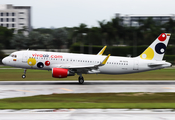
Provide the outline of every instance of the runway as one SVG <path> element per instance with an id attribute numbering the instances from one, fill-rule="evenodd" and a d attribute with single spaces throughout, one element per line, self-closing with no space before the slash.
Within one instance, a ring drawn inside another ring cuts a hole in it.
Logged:
<path id="1" fill-rule="evenodd" d="M 175 114 L 174 110 L 168 109 L 161 110 L 157 109 L 150 110 L 128 109 L 63 109 L 55 110 L 49 109 L 47 110 L 0 110 L 0 118 L 3 120 L 59 120 L 83 120 L 81 119 L 88 120 L 107 120 L 105 119 L 114 120 L 158 120 L 174 120 L 175 116 Z"/>
<path id="2" fill-rule="evenodd" d="M 129 80 L 110 80 L 112 81 L 108 80 L 87 80 L 89 81 L 85 81 L 83 85 L 123 85 L 128 84 L 132 85 L 130 84 L 138 85 L 136 84 L 143 85 L 147 85 L 145 84 L 149 85 L 158 84 L 158 85 L 165 84 L 175 84 L 175 80 L 135 80 L 137 81 Z M 74 80 L 68 81 L 39 81 L 35 80 L 37 81 L 0 81 L 0 85 L 82 85 L 78 83 L 79 82 Z"/>
<path id="3" fill-rule="evenodd" d="M 167 81 L 87 81 L 82 85 L 77 83 L 79 82 L 75 81 L 1 81 L 0 84 L 0 99 L 6 98 L 21 97 L 29 96 L 42 95 L 55 94 L 74 93 L 108 93 L 137 92 L 175 92 L 175 81 L 169 81 L 165 80 Z"/>
<path id="4" fill-rule="evenodd" d="M 54 94 L 73 93 L 111 93 L 134 92 L 175 92 L 175 81 L 118 81 L 97 81 L 85 81 L 84 85 L 80 85 L 77 81 L 0 81 L 0 99 L 7 98 L 20 97 L 40 95 Z M 59 120 L 57 119 L 66 120 L 83 120 L 81 119 L 90 120 L 105 120 L 107 119 L 114 120 L 118 119 L 123 120 L 140 120 L 138 119 L 147 120 L 174 120 L 175 116 L 175 111 L 172 109 L 152 109 L 148 110 L 144 109 L 143 110 L 137 109 L 55 109 L 38 109 L 30 110 L 24 109 L 22 110 L 0 110 L 0 119 L 7 120 L 15 120 L 13 119 L 20 120 Z"/>

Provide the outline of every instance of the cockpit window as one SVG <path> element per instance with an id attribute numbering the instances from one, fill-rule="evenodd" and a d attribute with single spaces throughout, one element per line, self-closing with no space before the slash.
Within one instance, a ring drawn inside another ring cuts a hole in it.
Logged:
<path id="1" fill-rule="evenodd" d="M 9 56 L 16 58 L 17 56 L 18 55 L 12 54 Z"/>

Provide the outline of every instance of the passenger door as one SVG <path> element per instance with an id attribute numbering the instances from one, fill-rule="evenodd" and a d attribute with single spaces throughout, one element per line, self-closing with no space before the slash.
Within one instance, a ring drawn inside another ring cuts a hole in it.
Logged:
<path id="1" fill-rule="evenodd" d="M 139 70 L 139 61 L 138 60 L 134 60 L 133 70 Z"/>
<path id="2" fill-rule="evenodd" d="M 28 52 L 26 51 L 27 52 L 23 52 L 22 58 L 22 62 L 25 63 L 27 63 L 28 56 Z"/>

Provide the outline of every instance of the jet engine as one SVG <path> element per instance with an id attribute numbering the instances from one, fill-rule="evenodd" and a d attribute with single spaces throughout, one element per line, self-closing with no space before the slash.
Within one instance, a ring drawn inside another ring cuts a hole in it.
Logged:
<path id="1" fill-rule="evenodd" d="M 73 76 L 76 74 L 74 72 L 67 69 L 59 68 L 52 68 L 52 77 L 59 78 L 64 78 L 68 76 Z"/>

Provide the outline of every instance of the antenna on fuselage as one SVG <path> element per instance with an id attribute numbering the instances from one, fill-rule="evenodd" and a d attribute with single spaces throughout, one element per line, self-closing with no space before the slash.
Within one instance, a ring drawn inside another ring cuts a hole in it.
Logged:
<path id="1" fill-rule="evenodd" d="M 26 50 L 29 51 L 29 48 Z"/>

